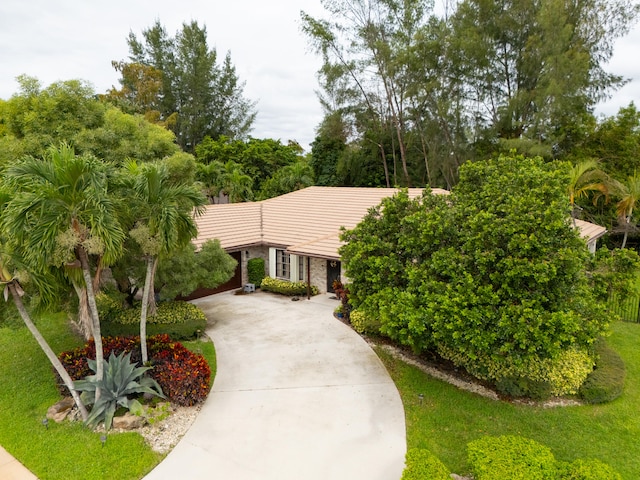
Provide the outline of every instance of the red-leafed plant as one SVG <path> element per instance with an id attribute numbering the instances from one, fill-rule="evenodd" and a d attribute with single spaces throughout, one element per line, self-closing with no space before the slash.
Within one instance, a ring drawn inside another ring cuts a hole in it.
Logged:
<path id="1" fill-rule="evenodd" d="M 149 354 L 149 363 L 153 368 L 148 372 L 150 377 L 156 380 L 161 387 L 164 394 L 169 400 L 179 405 L 191 406 L 204 401 L 208 393 L 211 373 L 209 366 L 205 358 L 186 349 L 181 343 L 172 341 L 168 335 L 162 334 L 148 338 Z M 88 365 L 87 358 L 95 359 L 95 343 L 91 340 L 83 346 L 60 354 L 59 358 L 73 380 L 80 380 L 93 373 Z M 103 339 L 104 356 L 108 356 L 112 353 L 116 355 L 131 353 L 131 362 L 138 364 L 141 362 L 139 337 L 108 337 Z M 61 382 L 57 382 L 61 394 L 68 395 L 68 391 Z"/>

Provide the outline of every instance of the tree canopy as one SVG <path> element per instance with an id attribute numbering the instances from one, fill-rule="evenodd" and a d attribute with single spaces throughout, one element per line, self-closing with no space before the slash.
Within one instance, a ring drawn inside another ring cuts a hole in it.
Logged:
<path id="1" fill-rule="evenodd" d="M 191 152 L 207 135 L 217 140 L 221 135 L 239 139 L 247 138 L 256 115 L 254 103 L 243 96 L 244 83 L 239 80 L 229 53 L 219 64 L 217 51 L 208 47 L 206 26 L 200 27 L 196 21 L 184 24 L 174 37 L 170 36 L 158 20 L 153 26 L 143 31 L 141 40 L 131 31 L 127 40 L 130 51 L 129 62 L 116 62 L 115 65 L 122 74 L 121 91 L 112 91 L 110 96 L 120 101 L 126 101 L 130 106 L 163 122 L 175 132 L 178 143 L 184 150 Z"/>
<path id="2" fill-rule="evenodd" d="M 421 0 L 360 0 L 353 2 L 322 0 L 328 18 L 313 17 L 302 12 L 302 28 L 312 47 L 323 60 L 318 74 L 321 88 L 320 99 L 326 118 L 341 118 L 353 149 L 344 149 L 339 143 L 333 146 L 334 155 L 357 158 L 354 153 L 368 149 L 370 157 L 375 158 L 383 185 L 425 185 L 450 187 L 456 183 L 458 168 L 466 159 L 482 159 L 514 149 L 529 155 L 541 155 L 548 159 L 565 157 L 580 138 L 579 132 L 592 123 L 594 106 L 625 83 L 625 79 L 606 70 L 616 39 L 626 34 L 638 17 L 640 6 L 631 0 L 591 0 L 569 3 L 558 0 L 507 2 L 492 0 L 462 0 L 443 16 L 434 12 L 432 3 Z M 314 144 L 317 155 L 327 159 L 332 135 L 323 125 Z M 350 163 L 341 159 L 342 167 L 348 171 L 362 168 L 359 162 Z M 348 181 L 359 178 L 357 174 L 341 175 Z"/>

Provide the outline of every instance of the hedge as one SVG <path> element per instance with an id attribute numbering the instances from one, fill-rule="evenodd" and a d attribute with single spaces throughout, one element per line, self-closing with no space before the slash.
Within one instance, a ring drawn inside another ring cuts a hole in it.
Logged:
<path id="1" fill-rule="evenodd" d="M 612 349 L 608 347 L 602 338 L 596 344 L 596 362 L 594 370 L 590 373 L 581 387 L 578 394 L 585 402 L 593 404 L 608 402 L 617 398 L 621 395 L 623 391 L 626 372 L 624 363 L 620 356 Z"/>
<path id="2" fill-rule="evenodd" d="M 206 318 L 203 312 L 195 305 L 181 301 L 159 303 L 155 316 L 147 316 L 147 336 L 166 334 L 177 340 L 185 340 L 195 338 L 206 329 Z M 101 327 L 103 336 L 123 336 L 140 335 L 140 307 L 122 310 L 118 313 L 109 315 L 108 320 L 103 319 Z"/>
<path id="3" fill-rule="evenodd" d="M 303 296 L 307 294 L 307 283 L 303 282 L 290 282 L 285 280 L 275 279 L 271 277 L 266 277 L 262 280 L 261 287 L 262 290 L 292 296 Z M 311 285 L 311 295 L 317 295 L 319 292 L 318 287 Z"/>

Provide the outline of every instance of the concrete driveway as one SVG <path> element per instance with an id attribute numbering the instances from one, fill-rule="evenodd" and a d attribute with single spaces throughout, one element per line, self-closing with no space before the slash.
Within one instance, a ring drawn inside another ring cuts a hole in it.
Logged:
<path id="1" fill-rule="evenodd" d="M 398 480 L 402 473 L 406 448 L 404 412 L 398 392 L 382 364 L 366 343 L 355 332 L 331 315 L 338 302 L 325 294 L 295 302 L 288 298 L 260 292 L 246 295 L 219 294 L 193 301 L 205 311 L 209 320 L 207 332 L 216 345 L 218 370 L 212 390 L 195 422 L 172 452 L 145 479 L 150 480 L 199 479 L 256 480 Z"/>

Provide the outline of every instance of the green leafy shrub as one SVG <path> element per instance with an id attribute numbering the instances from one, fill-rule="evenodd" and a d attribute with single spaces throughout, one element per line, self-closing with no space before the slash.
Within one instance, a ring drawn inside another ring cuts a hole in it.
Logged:
<path id="1" fill-rule="evenodd" d="M 302 296 L 307 294 L 307 284 L 304 282 L 290 282 L 285 280 L 275 279 L 271 277 L 265 277 L 262 282 L 261 286 L 262 290 L 285 295 L 294 296 Z M 317 287 L 312 285 L 311 288 L 311 295 L 317 295 L 319 291 Z"/>
<path id="2" fill-rule="evenodd" d="M 532 440 L 517 436 L 507 436 L 493 437 L 487 436 L 468 443 L 468 461 L 475 480 L 558 480 L 558 467 L 554 456 L 549 448 Z"/>
<path id="3" fill-rule="evenodd" d="M 260 287 L 263 280 L 265 276 L 265 263 L 264 259 L 260 258 L 253 258 L 248 260 L 247 264 L 248 276 L 248 281 L 256 286 L 256 288 Z"/>
<path id="4" fill-rule="evenodd" d="M 130 359 L 131 354 L 123 352 L 117 356 L 111 353 L 108 360 L 103 360 L 104 368 L 103 379 L 98 380 L 95 375 L 89 375 L 84 379 L 73 382 L 76 389 L 83 392 L 82 399 L 86 404 L 93 405 L 86 422 L 87 426 L 94 427 L 104 421 L 106 431 L 110 429 L 115 411 L 119 406 L 131 411 L 141 411 L 141 404 L 134 397 L 145 393 L 155 395 L 164 398 L 161 388 L 156 381 L 144 374 L 152 367 L 137 367 Z M 89 359 L 88 366 L 92 371 L 97 372 L 97 361 Z M 96 392 L 100 388 L 100 396 L 96 402 Z"/>
<path id="5" fill-rule="evenodd" d="M 578 393 L 581 398 L 586 402 L 594 404 L 609 402 L 619 397 L 623 391 L 626 373 L 624 363 L 622 359 L 614 350 L 609 347 L 602 338 L 596 344 L 596 362 L 594 370 L 587 376 Z"/>
<path id="6" fill-rule="evenodd" d="M 152 336 L 147 339 L 149 352 L 149 360 L 153 368 L 149 373 L 150 377 L 156 380 L 169 400 L 180 405 L 193 405 L 202 401 L 206 398 L 210 385 L 211 371 L 204 357 L 189 351 L 182 344 L 175 342 L 166 334 Z M 58 356 L 73 380 L 81 380 L 92 373 L 87 359 L 95 359 L 95 343 L 91 340 L 83 346 L 70 351 L 63 352 Z M 139 337 L 109 337 L 103 339 L 104 356 L 126 354 L 130 354 L 130 361 L 138 366 L 141 361 L 140 344 Z M 70 395 L 58 377 L 58 389 L 62 395 Z"/>
<path id="7" fill-rule="evenodd" d="M 97 306 L 101 322 L 108 322 L 115 321 L 118 317 L 122 315 L 125 310 L 123 306 L 124 295 L 116 291 L 106 291 L 104 292 L 98 292 L 95 296 Z"/>
<path id="8" fill-rule="evenodd" d="M 560 473 L 559 480 L 622 480 L 622 476 L 610 466 L 596 459 L 578 459 L 571 463 L 560 463 Z"/>
<path id="9" fill-rule="evenodd" d="M 352 310 L 350 313 L 350 322 L 356 332 L 363 334 L 370 333 L 378 333 L 380 325 L 376 320 L 372 320 L 371 317 L 361 310 Z"/>
<path id="10" fill-rule="evenodd" d="M 157 308 L 156 314 L 147 318 L 147 335 L 169 334 L 173 339 L 184 340 L 196 338 L 206 327 L 206 315 L 196 306 L 187 302 L 179 301 L 161 302 Z M 139 334 L 140 306 L 130 309 L 122 310 L 109 321 L 102 321 L 102 333 L 106 336 L 133 336 Z"/>
<path id="11" fill-rule="evenodd" d="M 480 357 L 473 359 L 468 358 L 458 352 L 439 346 L 438 351 L 441 356 L 466 369 L 473 375 L 484 380 L 493 382 L 499 391 L 514 397 L 520 397 L 524 396 L 539 399 L 557 396 L 576 394 L 583 383 L 593 368 L 593 361 L 586 350 L 571 348 L 559 353 L 555 358 L 546 358 L 542 359 L 535 356 L 529 356 L 518 363 L 512 362 L 507 357 Z"/>
<path id="12" fill-rule="evenodd" d="M 446 466 L 434 455 L 427 450 L 414 448 L 407 451 L 405 463 L 406 465 L 402 475 L 401 480 L 450 480 L 450 473 Z"/>

